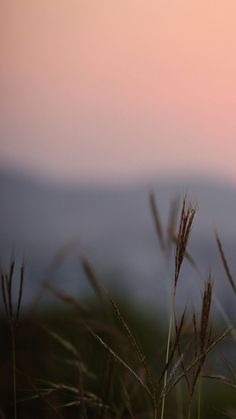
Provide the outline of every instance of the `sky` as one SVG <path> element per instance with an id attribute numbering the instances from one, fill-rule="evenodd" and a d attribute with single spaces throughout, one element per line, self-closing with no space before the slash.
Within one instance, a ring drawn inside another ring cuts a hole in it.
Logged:
<path id="1" fill-rule="evenodd" d="M 236 181 L 236 42 L 236 4 L 235 0 L 91 0 L 0 0 L 0 166 L 23 170 L 62 180 L 108 182 L 148 178 L 155 176 L 172 176 L 193 175 L 222 177 Z"/>

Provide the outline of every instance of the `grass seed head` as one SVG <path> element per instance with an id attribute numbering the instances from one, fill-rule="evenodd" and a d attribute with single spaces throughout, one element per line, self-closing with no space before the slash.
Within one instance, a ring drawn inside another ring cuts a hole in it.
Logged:
<path id="1" fill-rule="evenodd" d="M 174 287 L 174 291 L 176 291 L 177 284 L 181 268 L 185 255 L 189 238 L 192 225 L 195 216 L 196 210 L 189 201 L 188 204 L 185 197 L 183 201 L 180 220 L 179 228 L 176 247 L 175 264 L 175 274 Z"/>

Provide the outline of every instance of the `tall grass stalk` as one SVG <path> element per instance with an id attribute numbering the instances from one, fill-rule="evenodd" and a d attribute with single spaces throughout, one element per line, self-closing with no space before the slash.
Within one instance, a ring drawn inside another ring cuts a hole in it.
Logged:
<path id="1" fill-rule="evenodd" d="M 17 403 L 16 384 L 16 344 L 15 331 L 13 327 L 11 326 L 10 325 L 11 333 L 11 337 L 12 355 L 12 364 L 13 382 L 13 397 L 14 415 L 14 419 L 17 419 Z"/>
<path id="2" fill-rule="evenodd" d="M 178 281 L 182 265 L 186 254 L 187 246 L 190 234 L 193 221 L 195 216 L 196 210 L 191 204 L 192 203 L 187 203 L 186 195 L 183 200 L 180 218 L 179 225 L 178 234 L 176 243 L 175 256 L 175 268 L 174 279 L 173 283 L 171 287 L 172 291 L 172 298 L 170 310 L 168 333 L 166 353 L 166 365 L 168 365 L 169 359 L 171 339 L 173 324 L 175 317 L 175 299 Z M 165 403 L 166 395 L 164 391 L 164 396 L 162 400 L 161 419 L 164 419 Z M 166 368 L 164 378 L 164 389 L 166 388 L 167 382 L 168 372 L 168 368 Z"/>
<path id="3" fill-rule="evenodd" d="M 172 284 L 169 273 L 169 263 L 170 249 L 171 243 L 170 239 L 171 233 L 165 241 L 161 219 L 154 193 L 151 191 L 149 195 L 149 204 L 152 217 L 156 234 L 164 260 L 164 279 L 167 286 L 167 294 L 169 301 L 169 321 L 167 341 L 165 360 L 165 365 L 166 367 L 164 373 L 163 388 L 165 389 L 167 384 L 168 368 L 170 349 L 172 330 L 173 316 L 173 305 Z M 172 233 L 174 222 L 174 217 L 173 204 L 170 211 L 169 219 L 169 223 L 168 230 Z M 163 419 L 164 415 L 165 405 L 165 395 L 162 400 L 161 409 L 161 419 Z M 155 408 L 155 412 L 154 417 L 157 418 L 157 408 Z"/>
<path id="4" fill-rule="evenodd" d="M 171 303 L 170 311 L 169 324 L 168 329 L 168 333 L 166 351 L 165 364 L 168 365 L 170 352 L 170 348 L 172 332 L 173 327 L 174 313 L 174 302 L 175 296 L 174 298 L 174 293 L 173 291 L 172 305 Z M 161 413 L 161 419 L 165 418 L 164 417 L 165 405 L 165 394 L 162 400 Z M 164 374 L 164 377 L 163 386 L 165 390 L 167 383 L 168 372 L 168 369 L 167 367 Z"/>
<path id="5" fill-rule="evenodd" d="M 201 419 L 201 411 L 202 395 L 202 374 L 199 379 L 198 394 L 198 408 L 197 419 Z"/>
<path id="6" fill-rule="evenodd" d="M 22 298 L 23 293 L 24 271 L 24 262 L 23 262 L 20 270 L 19 281 L 19 286 L 17 298 L 17 303 L 15 313 L 13 307 L 13 289 L 12 289 L 15 270 L 15 261 L 13 255 L 10 262 L 8 273 L 1 272 L 1 278 L 2 296 L 4 305 L 5 313 L 9 323 L 11 344 L 12 354 L 12 371 L 13 393 L 13 414 L 14 419 L 17 419 L 17 399 L 16 376 L 16 332 L 18 324 Z"/>

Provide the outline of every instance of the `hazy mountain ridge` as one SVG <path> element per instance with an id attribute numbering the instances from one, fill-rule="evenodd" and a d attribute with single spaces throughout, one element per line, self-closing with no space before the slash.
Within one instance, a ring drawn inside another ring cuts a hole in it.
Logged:
<path id="1" fill-rule="evenodd" d="M 233 258 L 233 243 L 236 231 L 236 189 L 232 185 L 197 179 L 188 182 L 180 180 L 153 181 L 148 185 L 134 185 L 110 187 L 78 186 L 73 185 L 69 187 L 50 184 L 33 178 L 9 172 L 1 171 L 0 176 L 1 204 L 0 209 L 0 246 L 4 258 L 9 252 L 12 245 L 19 251 L 25 252 L 31 261 L 33 271 L 44 270 L 55 252 L 63 246 L 72 241 L 76 244 L 77 254 L 85 254 L 94 261 L 101 271 L 106 271 L 108 276 L 124 276 L 136 278 L 136 283 L 142 283 L 143 277 L 150 278 L 154 277 L 160 270 L 158 266 L 160 262 L 159 250 L 149 210 L 148 197 L 150 186 L 154 190 L 162 219 L 167 222 L 170 201 L 178 195 L 187 192 L 192 201 L 198 205 L 199 209 L 190 244 L 194 254 L 205 269 L 216 262 L 216 250 L 214 244 L 214 228 L 217 227 L 220 232 L 229 256 Z"/>

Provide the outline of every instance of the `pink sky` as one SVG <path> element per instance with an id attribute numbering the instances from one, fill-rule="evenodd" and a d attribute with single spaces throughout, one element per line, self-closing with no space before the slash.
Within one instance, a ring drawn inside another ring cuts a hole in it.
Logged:
<path id="1" fill-rule="evenodd" d="M 1 53 L 0 62 L 1 79 L 0 114 L 1 133 L 0 150 L 0 163 L 64 179 L 101 181 L 138 178 L 162 175 L 190 173 L 222 176 L 236 180 L 235 156 L 236 150 L 236 0 L 230 0 L 119 0 L 2 0 L 0 8 Z"/>

